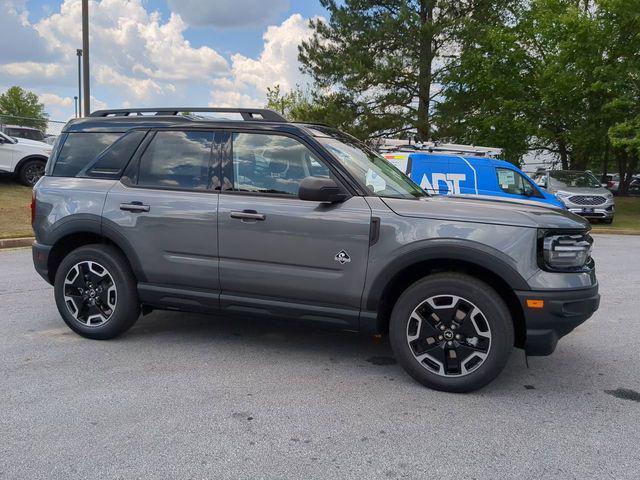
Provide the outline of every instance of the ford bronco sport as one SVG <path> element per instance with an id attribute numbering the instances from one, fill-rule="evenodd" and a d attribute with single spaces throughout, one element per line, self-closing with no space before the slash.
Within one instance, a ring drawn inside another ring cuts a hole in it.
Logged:
<path id="1" fill-rule="evenodd" d="M 428 387 L 457 393 L 483 387 L 501 372 L 514 345 L 533 355 L 550 355 L 558 340 L 592 315 L 600 303 L 587 221 L 570 213 L 533 204 L 431 196 L 397 169 L 355 139 L 327 126 L 291 123 L 268 109 L 153 109 L 95 111 L 90 117 L 69 121 L 33 193 L 34 267 L 54 287 L 55 301 L 65 323 L 78 334 L 93 339 L 109 339 L 127 331 L 141 314 L 155 309 L 246 314 L 291 318 L 306 322 L 323 322 L 347 330 L 388 334 L 396 358 L 411 376 Z"/>

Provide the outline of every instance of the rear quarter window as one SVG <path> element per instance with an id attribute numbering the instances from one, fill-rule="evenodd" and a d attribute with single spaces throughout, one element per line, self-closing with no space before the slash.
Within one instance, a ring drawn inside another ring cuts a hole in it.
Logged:
<path id="1" fill-rule="evenodd" d="M 67 134 L 66 138 L 60 150 L 54 165 L 52 175 L 62 177 L 74 177 L 89 164 L 95 160 L 98 155 L 118 139 L 123 133 L 103 132 L 77 132 Z"/>

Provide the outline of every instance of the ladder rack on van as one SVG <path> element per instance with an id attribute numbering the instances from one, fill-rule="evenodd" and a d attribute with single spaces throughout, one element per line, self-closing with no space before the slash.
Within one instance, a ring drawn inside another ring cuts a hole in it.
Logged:
<path id="1" fill-rule="evenodd" d="M 288 122 L 288 120 L 273 110 L 265 109 L 239 108 L 225 108 L 209 107 L 205 108 L 199 107 L 192 108 L 188 107 L 170 107 L 166 108 L 135 108 L 113 109 L 98 110 L 91 113 L 89 117 L 106 117 L 139 116 L 151 115 L 160 116 L 175 116 L 183 114 L 188 118 L 190 113 L 232 113 L 239 114 L 244 121 Z"/>

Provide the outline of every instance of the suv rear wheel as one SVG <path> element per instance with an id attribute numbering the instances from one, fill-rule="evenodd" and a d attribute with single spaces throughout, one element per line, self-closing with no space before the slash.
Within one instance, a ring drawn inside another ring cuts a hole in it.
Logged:
<path id="1" fill-rule="evenodd" d="M 512 320 L 508 309 L 501 297 L 485 283 L 469 275 L 454 273 L 440 273 L 425 278 L 413 284 L 400 297 L 393 310 L 390 325 L 390 337 L 391 345 L 398 361 L 413 378 L 429 388 L 453 392 L 466 392 L 478 389 L 495 379 L 505 366 L 514 342 L 514 332 Z"/>
<path id="2" fill-rule="evenodd" d="M 56 304 L 65 323 L 75 332 L 85 337 L 95 339 L 110 339 L 123 333 L 131 327 L 139 317 L 139 308 L 135 278 L 125 258 L 119 250 L 109 245 L 94 244 L 81 247 L 73 251 L 64 258 L 56 273 L 54 287 Z"/>
<path id="3" fill-rule="evenodd" d="M 44 174 L 46 162 L 40 159 L 32 159 L 26 161 L 20 168 L 18 175 L 20 181 L 23 185 L 33 187 L 37 182 Z"/>

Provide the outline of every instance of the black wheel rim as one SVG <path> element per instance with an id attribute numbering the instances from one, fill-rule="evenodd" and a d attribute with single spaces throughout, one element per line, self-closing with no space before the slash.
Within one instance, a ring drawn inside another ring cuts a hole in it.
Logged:
<path id="1" fill-rule="evenodd" d="M 45 168 L 44 164 L 39 163 L 32 163 L 26 166 L 24 173 L 24 177 L 27 183 L 31 186 L 35 185 L 39 179 L 43 176 Z"/>
<path id="2" fill-rule="evenodd" d="M 463 297 L 452 295 L 438 295 L 426 299 L 413 310 L 407 323 L 407 341 L 412 354 L 422 367 L 435 374 L 445 377 L 459 377 L 470 374 L 481 366 L 488 356 L 491 346 L 491 329 L 483 312 L 471 302 Z"/>
<path id="3" fill-rule="evenodd" d="M 112 276 L 105 267 L 96 262 L 90 261 L 83 261 L 71 266 L 65 278 L 64 287 L 64 299 L 68 310 L 76 321 L 86 326 L 94 327 L 104 325 L 113 316 L 117 303 L 117 289 Z"/>

